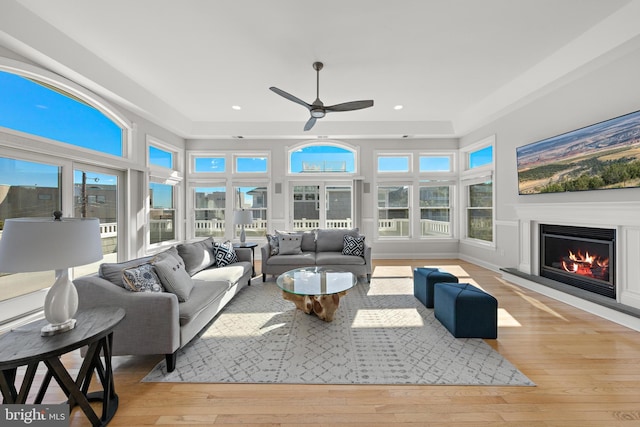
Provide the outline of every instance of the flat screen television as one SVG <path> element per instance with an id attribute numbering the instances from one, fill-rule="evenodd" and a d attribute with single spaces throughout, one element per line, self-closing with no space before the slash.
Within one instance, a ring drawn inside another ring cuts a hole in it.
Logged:
<path id="1" fill-rule="evenodd" d="M 631 113 L 516 148 L 519 195 L 546 193 L 640 187 L 640 111 Z"/>

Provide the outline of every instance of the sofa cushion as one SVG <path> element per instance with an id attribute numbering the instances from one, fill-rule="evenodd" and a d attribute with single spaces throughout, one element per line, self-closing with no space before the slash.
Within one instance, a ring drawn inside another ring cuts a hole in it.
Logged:
<path id="1" fill-rule="evenodd" d="M 211 305 L 216 303 L 216 300 L 221 301 L 229 287 L 229 283 L 225 281 L 206 282 L 195 279 L 195 285 L 193 288 L 190 298 L 186 301 L 179 304 L 178 307 L 179 322 L 181 327 L 195 318 L 198 314 Z"/>
<path id="2" fill-rule="evenodd" d="M 331 252 L 342 251 L 344 242 L 343 241 L 344 235 L 350 235 L 354 237 L 358 237 L 359 233 L 358 227 L 353 229 L 318 229 L 316 233 L 316 252 Z"/>
<path id="3" fill-rule="evenodd" d="M 196 273 L 215 264 L 215 260 L 213 250 L 214 239 L 210 237 L 209 238 L 200 241 L 189 243 L 179 244 L 177 247 L 178 253 L 184 261 L 186 269 L 189 275 L 193 276 Z"/>
<path id="4" fill-rule="evenodd" d="M 311 266 L 315 265 L 316 261 L 316 252 L 304 252 L 299 255 L 281 255 L 270 257 L 267 261 L 267 265 L 280 265 L 303 266 Z"/>
<path id="5" fill-rule="evenodd" d="M 356 236 L 356 237 L 346 234 L 343 237 L 343 247 L 342 254 L 344 255 L 364 257 L 364 244 L 365 236 Z"/>
<path id="6" fill-rule="evenodd" d="M 365 261 L 363 257 L 356 257 L 348 255 L 343 255 L 341 251 L 332 251 L 330 252 L 320 252 L 316 253 L 316 265 L 322 266 L 329 265 L 364 265 Z"/>
<path id="7" fill-rule="evenodd" d="M 192 276 L 192 280 L 217 281 L 228 281 L 232 284 L 236 283 L 246 274 L 252 271 L 252 266 L 251 262 L 242 261 L 223 267 L 206 269 L 199 272 Z"/>
<path id="8" fill-rule="evenodd" d="M 214 243 L 214 249 L 216 265 L 218 267 L 222 267 L 238 262 L 238 259 L 232 244 L 230 241 L 226 241 L 222 243 Z"/>
<path id="9" fill-rule="evenodd" d="M 152 263 L 162 284 L 167 291 L 175 294 L 180 302 L 187 301 L 193 288 L 193 282 L 185 267 L 184 261 L 179 255 L 176 248 L 172 248 L 154 257 Z"/>
<path id="10" fill-rule="evenodd" d="M 123 277 L 127 289 L 134 292 L 163 292 L 164 289 L 159 278 L 155 272 L 154 268 L 150 263 L 146 263 L 139 266 L 123 270 Z"/>
<path id="11" fill-rule="evenodd" d="M 150 262 L 153 258 L 153 256 L 149 256 L 147 257 L 139 258 L 119 263 L 104 263 L 99 266 L 99 277 L 109 281 L 110 282 L 123 288 L 127 289 L 126 282 L 125 284 L 123 273 L 125 269 L 133 268 Z"/>
<path id="12" fill-rule="evenodd" d="M 300 235 L 280 235 L 279 238 L 279 255 L 298 255 L 302 254 L 301 246 L 302 236 Z"/>

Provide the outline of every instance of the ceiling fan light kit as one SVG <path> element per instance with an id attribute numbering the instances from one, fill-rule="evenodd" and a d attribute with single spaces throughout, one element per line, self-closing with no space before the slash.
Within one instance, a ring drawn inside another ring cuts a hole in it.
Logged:
<path id="1" fill-rule="evenodd" d="M 283 97 L 293 102 L 300 104 L 309 110 L 310 116 L 304 127 L 304 131 L 310 130 L 314 125 L 317 119 L 322 118 L 329 112 L 340 112 L 357 110 L 371 107 L 375 104 L 373 100 L 364 100 L 347 102 L 325 107 L 323 103 L 319 98 L 319 73 L 323 66 L 323 62 L 314 62 L 313 67 L 317 74 L 316 98 L 311 105 L 302 100 L 276 87 L 270 87 L 270 90 Z"/>

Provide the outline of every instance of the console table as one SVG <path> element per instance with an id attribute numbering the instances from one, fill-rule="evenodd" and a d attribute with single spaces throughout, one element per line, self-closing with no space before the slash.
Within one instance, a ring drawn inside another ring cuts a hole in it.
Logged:
<path id="1" fill-rule="evenodd" d="M 33 403 L 41 404 L 52 377 L 55 379 L 67 397 L 70 408 L 78 404 L 93 426 L 105 426 L 115 414 L 118 406 L 118 397 L 115 391 L 111 361 L 111 352 L 113 329 L 125 316 L 124 308 L 98 307 L 78 312 L 75 317 L 77 321 L 75 329 L 56 335 L 44 337 L 40 336 L 40 329 L 49 322 L 43 319 L 15 329 L 0 336 L 0 388 L 4 399 L 3 404 L 25 404 L 39 364 L 41 361 L 47 366 L 47 372 Z M 87 345 L 88 349 L 76 379 L 74 380 L 61 362 L 59 357 Z M 98 374 L 103 391 L 89 393 L 88 391 L 94 372 Z M 16 373 L 19 366 L 27 366 L 19 391 L 15 387 Z M 91 406 L 89 401 L 102 401 L 102 416 L 98 417 Z"/>

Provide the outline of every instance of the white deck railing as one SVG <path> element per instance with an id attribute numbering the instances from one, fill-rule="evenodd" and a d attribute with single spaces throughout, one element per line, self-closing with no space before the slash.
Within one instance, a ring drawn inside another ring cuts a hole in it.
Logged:
<path id="1" fill-rule="evenodd" d="M 420 220 L 421 231 L 421 235 L 451 235 L 450 222 L 429 220 Z M 378 222 L 378 230 L 388 235 L 392 235 L 407 229 L 409 220 L 405 219 L 380 219 Z M 207 231 L 216 232 L 225 231 L 226 222 L 223 220 L 195 220 L 195 229 L 201 233 Z M 173 231 L 173 220 L 150 220 L 150 232 L 169 232 Z M 293 227 L 297 230 L 308 230 L 321 227 L 319 219 L 309 219 L 303 218 L 298 220 L 294 220 Z M 102 238 L 114 237 L 117 236 L 117 223 L 100 223 L 100 232 Z M 353 222 L 351 218 L 336 220 L 327 220 L 326 223 L 327 228 L 353 228 Z M 267 220 L 258 220 L 253 223 L 245 226 L 245 230 L 256 232 L 266 232 L 267 228 Z M 0 229 L 0 237 L 2 232 Z"/>

